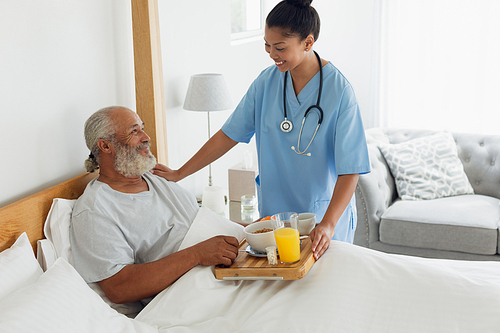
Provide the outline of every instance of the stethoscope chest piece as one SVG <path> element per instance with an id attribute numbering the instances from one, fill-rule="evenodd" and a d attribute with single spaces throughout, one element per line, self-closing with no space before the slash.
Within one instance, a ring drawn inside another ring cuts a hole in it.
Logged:
<path id="1" fill-rule="evenodd" d="M 285 118 L 285 120 L 281 122 L 280 127 L 282 131 L 286 133 L 290 132 L 293 128 L 293 123 Z"/>

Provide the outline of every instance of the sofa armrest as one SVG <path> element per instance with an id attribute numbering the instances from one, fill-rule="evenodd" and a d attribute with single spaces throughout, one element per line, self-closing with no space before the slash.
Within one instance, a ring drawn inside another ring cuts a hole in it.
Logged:
<path id="1" fill-rule="evenodd" d="M 354 244 L 369 247 L 371 243 L 379 241 L 379 224 L 382 215 L 393 201 L 397 198 L 397 193 L 394 179 L 386 162 L 377 145 L 373 143 L 368 145 L 368 149 L 371 167 L 371 172 L 360 176 L 355 192 L 357 213 L 358 218 L 357 223 L 357 227 L 354 239 Z"/>

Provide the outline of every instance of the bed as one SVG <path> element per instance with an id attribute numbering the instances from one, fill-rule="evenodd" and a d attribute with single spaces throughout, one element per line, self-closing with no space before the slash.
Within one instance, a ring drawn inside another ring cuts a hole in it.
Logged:
<path id="1" fill-rule="evenodd" d="M 340 242 L 332 242 L 330 249 L 314 265 L 304 278 L 294 281 L 222 281 L 215 279 L 213 267 L 195 267 L 159 294 L 137 314 L 127 316 L 114 308 L 95 290 L 85 283 L 71 265 L 70 249 L 58 245 L 56 234 L 67 227 L 71 204 L 83 191 L 85 185 L 96 175 L 84 174 L 0 209 L 0 332 L 271 332 L 498 332 L 500 328 L 500 262 L 475 262 L 429 259 L 390 254 Z M 217 234 L 231 234 L 242 239 L 241 226 L 205 209 L 201 208 L 181 247 L 186 247 Z M 52 247 L 56 249 L 55 256 L 42 258 L 41 253 Z"/>

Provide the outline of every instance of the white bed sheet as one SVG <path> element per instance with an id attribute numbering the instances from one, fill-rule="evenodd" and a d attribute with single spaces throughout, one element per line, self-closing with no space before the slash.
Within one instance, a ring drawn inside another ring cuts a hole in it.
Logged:
<path id="1" fill-rule="evenodd" d="M 196 267 L 158 295 L 153 300 L 136 318 L 159 328 L 161 332 L 387 332 L 498 332 L 500 328 L 500 262 L 474 262 L 428 259 L 388 254 L 341 242 L 332 242 L 330 248 L 303 279 L 295 281 L 220 281 L 215 278 L 211 267 Z M 237 234 L 241 231 L 232 223 L 201 209 L 186 238 L 185 247 L 216 234 Z"/>

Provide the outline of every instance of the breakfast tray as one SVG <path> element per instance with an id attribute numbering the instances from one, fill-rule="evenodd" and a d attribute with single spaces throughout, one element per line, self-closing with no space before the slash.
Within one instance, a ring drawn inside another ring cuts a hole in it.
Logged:
<path id="1" fill-rule="evenodd" d="M 311 268 L 315 262 L 311 247 L 311 239 L 308 237 L 301 241 L 301 257 L 300 261 L 294 264 L 287 265 L 280 263 L 271 267 L 268 263 L 267 257 L 256 257 L 249 254 L 245 251 L 248 244 L 245 239 L 240 245 L 238 256 L 231 266 L 215 266 L 215 277 L 220 280 L 297 280 L 303 278 Z"/>

